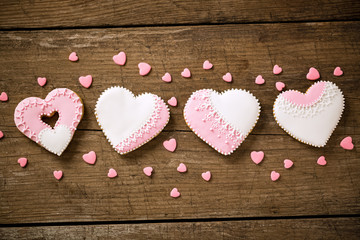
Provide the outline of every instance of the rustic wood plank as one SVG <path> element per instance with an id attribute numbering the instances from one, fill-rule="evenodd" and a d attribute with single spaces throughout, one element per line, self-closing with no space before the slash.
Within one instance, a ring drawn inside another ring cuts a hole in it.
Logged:
<path id="1" fill-rule="evenodd" d="M 359 239 L 360 235 L 360 223 L 359 218 L 328 218 L 326 219 L 292 219 L 270 220 L 234 221 L 210 222 L 192 222 L 170 223 L 130 224 L 86 225 L 72 226 L 57 226 L 23 227 L 0 228 L 0 238 L 9 240 L 14 239 L 18 240 L 21 239 L 177 239 L 217 239 L 221 240 L 228 239 L 325 239 Z"/>
<path id="2" fill-rule="evenodd" d="M 216 23 L 237 23 L 260 22 L 305 21 L 344 20 L 359 19 L 360 11 L 360 1 L 348 0 L 325 0 L 311 1 L 295 0 L 291 1 L 283 0 L 255 0 L 251 1 L 225 0 L 220 1 L 214 0 L 199 1 L 183 0 L 163 1 L 159 0 L 153 1 L 140 0 L 136 1 L 127 0 L 123 1 L 88 1 L 66 0 L 59 1 L 45 0 L 40 1 L 14 0 L 9 0 L 0 2 L 0 28 L 4 29 L 21 28 L 42 28 L 65 27 L 123 26 L 146 25 L 193 24 Z"/>
<path id="3" fill-rule="evenodd" d="M 182 110 L 191 92 L 203 88 L 212 88 L 218 90 L 233 88 L 246 88 L 259 98 L 262 108 L 261 118 L 254 130 L 253 134 L 285 134 L 276 124 L 272 115 L 272 105 L 278 93 L 274 86 L 276 81 L 283 81 L 289 88 L 305 91 L 313 82 L 304 79 L 310 66 L 315 66 L 321 71 L 322 79 L 333 81 L 343 90 L 346 98 L 346 107 L 343 118 L 334 134 L 360 134 L 360 124 L 359 91 L 360 59 L 360 25 L 356 22 L 349 23 L 337 23 L 253 25 L 206 26 L 198 27 L 167 27 L 157 28 L 48 31 L 13 32 L 1 32 L 0 37 L 0 50 L 2 54 L 0 61 L 0 90 L 9 93 L 9 102 L 0 105 L 0 111 L 6 113 L 1 115 L 0 127 L 13 126 L 13 112 L 17 104 L 24 98 L 30 96 L 45 97 L 50 90 L 56 87 L 67 87 L 78 93 L 85 101 L 85 114 L 79 129 L 99 129 L 93 113 L 96 100 L 102 91 L 113 85 L 121 85 L 128 88 L 137 94 L 148 91 L 159 95 L 166 100 L 173 96 L 177 97 L 180 106 L 171 109 L 171 120 L 165 130 L 189 130 L 184 121 Z M 119 67 L 113 63 L 112 56 L 123 50 L 128 54 L 127 66 Z M 151 64 L 153 68 L 149 76 L 141 77 L 138 73 L 137 63 L 145 61 Z M 78 82 L 78 76 L 92 74 L 95 81 L 90 89 L 84 89 Z M 70 51 L 78 51 L 80 62 L 74 63 L 67 60 Z M 206 58 L 214 63 L 214 69 L 208 71 L 202 70 L 202 63 Z M 35 83 L 38 76 L 48 77 L 48 83 L 43 89 Z M 284 72 L 278 76 L 271 74 L 274 63 L 283 66 Z M 227 72 L 231 72 L 235 81 L 229 85 L 220 78 Z M 191 70 L 193 77 L 189 79 L 181 78 L 180 73 L 186 66 Z M 341 78 L 332 75 L 333 69 L 340 64 L 345 73 Z M 161 78 L 166 71 L 173 75 L 173 83 L 162 83 Z M 261 73 L 266 80 L 266 84 L 261 86 L 254 84 L 254 78 Z"/>

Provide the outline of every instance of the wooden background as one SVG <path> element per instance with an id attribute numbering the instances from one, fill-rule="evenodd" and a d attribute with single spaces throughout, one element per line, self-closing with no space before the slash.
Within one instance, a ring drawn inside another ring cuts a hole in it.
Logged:
<path id="1" fill-rule="evenodd" d="M 360 140 L 360 82 L 360 2 L 347 0 L 291 1 L 239 1 L 235 0 L 181 1 L 56 1 L 11 0 L 0 2 L 0 91 L 8 92 L 9 102 L 0 102 L 0 129 L 6 135 L 0 142 L 0 239 L 216 239 L 360 239 L 360 155 L 357 150 Z M 239 149 L 230 156 L 222 156 L 193 134 L 185 124 L 182 114 L 183 107 L 192 92 L 202 88 L 212 88 L 219 91 L 231 88 L 248 89 L 260 100 L 262 111 L 257 125 Z M 178 107 L 171 107 L 171 120 L 162 133 L 146 145 L 125 156 L 118 155 L 106 140 L 95 120 L 94 105 L 101 92 L 112 85 L 122 85 L 137 94 L 147 91 L 157 94 L 166 100 L 175 95 L 179 103 Z M 320 71 L 322 79 L 335 82 L 344 92 L 347 107 L 339 124 L 326 146 L 319 149 L 298 142 L 281 130 L 272 117 L 272 105 L 278 93 L 274 86 L 276 81 L 283 81 L 289 89 L 304 91 L 313 83 L 304 78 L 308 69 L 313 66 Z M 19 132 L 13 122 L 13 113 L 16 106 L 22 99 L 30 96 L 45 97 L 50 90 L 65 86 L 78 93 L 84 101 L 85 114 L 71 143 L 61 157 L 55 156 L 28 139 Z M 161 143 L 171 137 L 177 138 L 178 148 L 174 153 L 166 152 Z M 259 165 L 255 165 L 249 157 L 252 150 L 264 150 L 266 159 Z M 121 67 L 114 64 L 111 57 L 121 51 L 126 51 L 128 58 L 126 65 Z M 142 77 L 138 74 L 137 64 L 142 61 L 150 63 L 153 69 L 148 76 Z M 82 155 L 93 149 L 99 158 L 94 166 L 88 165 L 82 160 Z M 353 136 L 355 149 L 347 152 L 338 145 L 345 136 Z M 79 76 L 92 74 L 94 82 L 88 90 L 78 83 Z M 160 78 L 166 71 L 173 75 L 173 83 L 163 83 Z M 144 175 L 141 169 L 150 165 L 156 170 L 151 178 Z M 209 183 L 201 180 L 201 173 L 208 170 L 212 172 L 213 177 Z M 186 66 L 192 71 L 192 79 L 184 79 L 179 75 Z M 277 77 L 271 73 L 274 63 L 283 67 L 283 73 Z M 181 161 L 188 166 L 188 172 L 182 175 L 175 169 Z M 107 178 L 107 170 L 112 167 L 120 174 L 115 180 Z M 76 51 L 81 59 L 75 63 L 66 59 L 71 51 Z M 285 157 L 294 160 L 294 167 L 288 170 L 282 167 Z M 170 198 L 169 191 L 176 186 L 182 194 L 178 199 Z M 281 177 L 276 183 L 269 180 L 272 169 L 280 172 Z M 202 64 L 207 58 L 214 64 L 214 69 L 206 71 L 202 69 Z M 25 169 L 16 164 L 18 157 L 27 157 L 29 162 Z M 61 181 L 55 180 L 51 172 L 62 169 L 65 175 Z M 345 71 L 343 77 L 333 77 L 332 72 L 337 65 Z M 233 74 L 233 84 L 226 83 L 221 78 L 227 71 Z M 48 83 L 42 89 L 35 81 L 39 76 L 47 77 Z M 254 78 L 261 73 L 266 81 L 264 85 L 254 85 Z M 316 164 L 317 157 L 324 155 L 329 163 L 324 167 Z"/>

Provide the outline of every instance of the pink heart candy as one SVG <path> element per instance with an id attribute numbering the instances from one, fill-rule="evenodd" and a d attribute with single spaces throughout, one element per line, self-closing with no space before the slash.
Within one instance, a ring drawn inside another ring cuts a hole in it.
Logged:
<path id="1" fill-rule="evenodd" d="M 177 188 L 173 188 L 171 192 L 170 191 L 170 196 L 174 198 L 176 198 L 180 196 L 180 193 Z"/>
<path id="2" fill-rule="evenodd" d="M 354 144 L 352 142 L 352 138 L 349 136 L 345 138 L 341 141 L 340 146 L 344 149 L 348 150 L 352 150 L 354 148 Z"/>
<path id="3" fill-rule="evenodd" d="M 282 68 L 280 66 L 276 65 L 273 67 L 273 74 L 277 75 L 281 73 L 282 72 Z"/>
<path id="4" fill-rule="evenodd" d="M 76 52 L 72 52 L 69 56 L 69 60 L 73 62 L 78 61 L 78 57 Z"/>
<path id="5" fill-rule="evenodd" d="M 227 73 L 224 75 L 223 75 L 222 79 L 226 82 L 232 82 L 232 77 L 231 73 L 227 72 L 229 73 Z"/>
<path id="6" fill-rule="evenodd" d="M 163 145 L 165 148 L 166 149 L 171 152 L 174 152 L 176 148 L 177 145 L 176 140 L 177 139 L 172 138 L 172 139 L 164 141 L 163 144 Z"/>
<path id="7" fill-rule="evenodd" d="M 55 170 L 53 173 L 54 177 L 58 180 L 60 180 L 63 176 L 63 172 L 61 170 L 57 171 Z"/>
<path id="8" fill-rule="evenodd" d="M 2 131 L 0 131 L 0 138 L 1 140 L 4 136 L 4 135 Z"/>
<path id="9" fill-rule="evenodd" d="M 273 181 L 277 181 L 279 179 L 280 175 L 278 172 L 274 171 L 272 171 L 271 174 L 271 180 Z"/>
<path id="10" fill-rule="evenodd" d="M 147 75 L 150 71 L 151 70 L 151 66 L 148 63 L 142 62 L 138 64 L 139 72 L 140 75 L 143 76 Z"/>
<path id="11" fill-rule="evenodd" d="M 276 85 L 276 89 L 279 91 L 282 91 L 285 86 L 286 85 L 282 82 L 276 82 L 275 87 Z"/>
<path id="12" fill-rule="evenodd" d="M 83 155 L 82 157 L 85 162 L 89 164 L 93 164 L 91 165 L 95 164 L 96 160 L 96 153 L 94 151 L 90 151 L 89 153 Z"/>
<path id="13" fill-rule="evenodd" d="M 209 181 L 211 178 L 211 172 L 209 171 L 202 173 L 201 177 L 202 175 L 202 177 L 205 181 Z"/>
<path id="14" fill-rule="evenodd" d="M 334 70 L 333 75 L 335 76 L 339 76 L 343 75 L 343 72 L 340 67 L 336 67 Z"/>
<path id="15" fill-rule="evenodd" d="M 171 82 L 172 80 L 172 79 L 171 75 L 167 72 L 167 74 L 166 72 L 162 78 L 163 81 L 166 82 Z"/>
<path id="16" fill-rule="evenodd" d="M 307 79 L 310 80 L 316 80 L 320 78 L 320 74 L 318 70 L 316 68 L 312 67 L 309 70 L 309 71 L 306 76 Z"/>
<path id="17" fill-rule="evenodd" d="M 327 163 L 324 156 L 320 156 L 317 161 L 317 164 L 323 166 L 327 164 Z"/>
<path id="18" fill-rule="evenodd" d="M 190 78 L 191 77 L 191 73 L 189 69 L 187 68 L 186 68 L 181 72 L 181 76 L 185 78 Z"/>
<path id="19" fill-rule="evenodd" d="M 177 171 L 181 173 L 187 172 L 187 168 L 185 164 L 182 163 L 181 162 L 177 168 Z"/>
<path id="20" fill-rule="evenodd" d="M 40 86 L 44 86 L 46 84 L 47 80 L 45 77 L 39 77 L 38 76 L 37 81 Z"/>
<path id="21" fill-rule="evenodd" d="M 265 82 L 264 77 L 263 79 L 262 75 L 258 75 L 255 80 L 255 83 L 259 85 L 266 83 Z"/>
<path id="22" fill-rule="evenodd" d="M 153 168 L 151 167 L 145 167 L 143 170 L 144 174 L 148 176 L 151 176 L 153 171 Z"/>
<path id="23" fill-rule="evenodd" d="M 124 52 L 120 52 L 119 54 L 113 56 L 113 60 L 117 65 L 121 65 L 121 66 L 125 65 L 126 61 L 126 54 Z"/>
<path id="24" fill-rule="evenodd" d="M 16 161 L 20 164 L 21 167 L 25 167 L 27 164 L 27 160 L 28 162 L 27 158 L 20 158 Z"/>
<path id="25" fill-rule="evenodd" d="M 8 96 L 7 96 L 6 92 L 2 92 L 0 96 L 0 101 L 4 102 L 8 100 Z"/>
<path id="26" fill-rule="evenodd" d="M 168 100 L 168 104 L 172 106 L 177 106 L 177 99 L 174 97 L 173 97 Z"/>
<path id="27" fill-rule="evenodd" d="M 206 61 L 204 61 L 203 65 L 203 69 L 208 70 L 212 68 L 213 66 L 212 62 L 211 64 L 207 59 Z"/>
<path id="28" fill-rule="evenodd" d="M 252 151 L 250 155 L 252 160 L 255 164 L 257 164 L 261 163 L 264 157 L 264 152 L 262 151 Z"/>
<path id="29" fill-rule="evenodd" d="M 115 178 L 117 175 L 117 173 L 115 169 L 111 168 L 110 168 L 107 175 L 109 178 Z"/>
<path id="30" fill-rule="evenodd" d="M 92 82 L 92 76 L 90 75 L 86 75 L 88 76 L 81 76 L 79 79 L 80 84 L 84 87 L 87 88 L 89 88 L 91 86 Z"/>
<path id="31" fill-rule="evenodd" d="M 285 159 L 284 162 L 284 167 L 287 169 L 291 168 L 293 165 L 293 161 L 289 159 Z"/>

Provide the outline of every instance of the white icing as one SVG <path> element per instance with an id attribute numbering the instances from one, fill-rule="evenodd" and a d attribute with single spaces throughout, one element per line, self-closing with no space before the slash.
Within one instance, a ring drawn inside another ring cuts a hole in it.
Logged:
<path id="1" fill-rule="evenodd" d="M 252 129 L 256 123 L 260 113 L 260 105 L 257 99 L 250 93 L 244 90 L 238 89 L 231 89 L 219 94 L 215 91 L 211 92 L 210 98 L 212 105 L 217 112 L 221 116 L 234 128 L 240 132 L 246 137 Z"/>
<path id="2" fill-rule="evenodd" d="M 39 143 L 46 149 L 51 152 L 60 156 L 64 150 L 65 150 L 69 143 L 71 139 L 72 135 L 71 130 L 65 125 L 59 125 L 54 128 L 55 129 L 47 128 L 43 129 L 39 134 Z"/>
<path id="3" fill-rule="evenodd" d="M 113 147 L 117 145 L 132 134 L 139 129 L 150 119 L 151 115 L 155 109 L 155 99 L 153 94 L 145 93 L 136 97 L 128 89 L 121 87 L 113 87 L 104 91 L 99 98 L 96 105 L 95 112 L 98 121 L 106 136 Z"/>
<path id="4" fill-rule="evenodd" d="M 324 94 L 318 102 L 308 107 L 304 107 L 297 105 L 291 103 L 284 98 L 280 94 L 276 100 L 273 109 L 275 118 L 280 126 L 288 133 L 295 138 L 307 144 L 318 147 L 322 147 L 325 146 L 332 133 L 340 120 L 344 107 L 344 98 L 342 92 L 334 83 L 326 82 Z"/>

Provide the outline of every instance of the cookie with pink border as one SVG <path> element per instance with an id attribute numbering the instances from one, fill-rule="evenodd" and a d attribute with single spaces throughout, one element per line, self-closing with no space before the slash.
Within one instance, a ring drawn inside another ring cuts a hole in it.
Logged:
<path id="1" fill-rule="evenodd" d="M 53 90 L 47 95 L 45 99 L 41 99 L 36 97 L 30 97 L 23 100 L 16 107 L 14 114 L 14 120 L 17 127 L 23 134 L 49 151 L 59 156 L 62 154 L 70 142 L 78 125 L 82 118 L 84 109 L 81 99 L 76 93 L 69 89 L 65 88 L 59 88 Z M 60 115 L 54 127 L 54 128 L 42 121 L 42 116 L 52 116 L 56 111 Z"/>
<path id="2" fill-rule="evenodd" d="M 307 90 L 305 94 L 295 90 L 290 90 L 280 93 L 274 103 L 273 108 L 274 117 L 279 126 L 295 139 L 306 144 L 317 147 L 324 147 L 332 134 L 341 118 L 345 103 L 344 97 L 342 92 L 334 83 L 327 81 L 319 81 L 314 84 Z"/>
<path id="3" fill-rule="evenodd" d="M 258 99 L 249 92 L 241 89 L 232 89 L 219 93 L 211 89 L 203 89 L 195 92 L 191 95 L 186 104 L 184 110 L 184 117 L 187 124 L 193 132 L 204 141 L 220 153 L 224 155 L 228 155 L 235 151 L 245 139 L 254 127 L 256 124 L 260 114 L 260 105 Z"/>
<path id="4" fill-rule="evenodd" d="M 169 110 L 163 99 L 154 94 L 146 93 L 136 96 L 126 88 L 115 86 L 107 89 L 101 94 L 96 104 L 95 113 L 98 123 L 112 147 L 120 154 L 123 155 L 136 149 L 143 145 L 158 135 L 168 123 L 170 116 Z"/>

